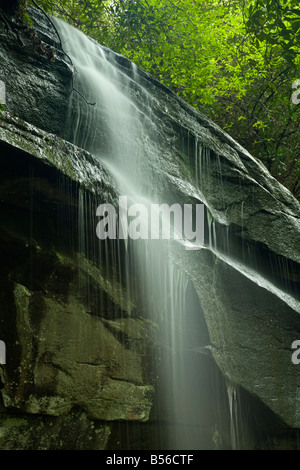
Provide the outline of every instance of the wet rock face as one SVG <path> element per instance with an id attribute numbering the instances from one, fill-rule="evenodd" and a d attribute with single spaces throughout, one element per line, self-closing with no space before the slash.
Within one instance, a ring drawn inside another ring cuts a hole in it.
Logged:
<path id="1" fill-rule="evenodd" d="M 78 290 L 76 269 L 66 261 L 61 260 L 46 273 L 52 278 L 55 287 L 58 282 L 62 291 L 60 296 L 57 287 L 51 292 L 50 283 L 44 285 L 44 292 L 29 289 L 22 284 L 14 282 L 11 286 L 14 290 L 5 294 L 13 297 L 15 310 L 15 332 L 16 340 L 13 345 L 10 340 L 7 346 L 8 350 L 20 364 L 18 370 L 7 368 L 4 380 L 4 389 L 2 395 L 5 407 L 26 413 L 59 416 L 69 413 L 74 406 L 81 406 L 90 418 L 104 421 L 125 420 L 147 420 L 151 406 L 153 389 L 150 384 L 145 384 L 146 372 L 143 361 L 144 344 L 138 346 L 149 332 L 141 320 L 125 318 L 118 320 L 106 320 L 99 318 L 99 313 L 87 312 L 87 307 L 81 300 L 82 292 Z M 120 340 L 124 334 L 129 331 L 129 337 L 133 346 L 124 348 Z M 87 277 L 86 273 L 82 273 L 81 282 Z M 102 291 L 98 289 L 99 298 L 103 298 Z M 81 285 L 85 293 L 88 286 Z M 37 268 L 40 262 L 36 259 Z M 114 333 L 119 331 L 119 337 Z"/>
<path id="2" fill-rule="evenodd" d="M 120 283 L 118 273 L 113 273 L 97 243 L 94 221 L 80 218 L 86 204 L 96 207 L 95 190 L 99 194 L 109 192 L 112 202 L 116 193 L 109 176 L 97 162 L 92 166 L 87 161 L 93 157 L 69 144 L 5 113 L 1 117 L 1 222 L 0 241 L 2 256 L 2 269 L 0 279 L 1 316 L 0 321 L 1 340 L 6 343 L 7 363 L 1 370 L 1 430 L 0 449 L 36 448 L 36 437 L 42 428 L 48 428 L 37 446 L 41 449 L 58 448 L 106 449 L 112 421 L 119 420 L 144 422 L 148 419 L 152 404 L 154 379 L 147 356 L 155 335 L 155 327 L 142 319 L 136 303 Z M 89 239 L 91 250 L 80 251 L 85 238 L 77 235 L 86 231 L 95 235 Z M 81 181 L 81 191 L 85 190 L 84 202 L 78 191 L 78 181 Z M 55 149 L 55 159 L 49 150 L 51 138 Z M 14 419 L 14 412 L 18 412 L 19 420 Z M 93 188 L 94 193 L 88 191 L 88 187 Z M 80 169 L 86 157 L 86 164 Z"/>
<path id="3" fill-rule="evenodd" d="M 79 450 L 105 450 L 108 442 L 111 431 L 111 427 L 109 424 L 105 425 L 101 422 L 91 420 L 82 410 L 74 408 L 68 415 L 64 415 L 57 417 L 43 415 L 18 414 L 18 417 L 12 415 L 6 416 L 2 422 L 1 430 L 3 443 L 0 449 L 9 450 L 69 450 L 75 448 Z"/>
<path id="4" fill-rule="evenodd" d="M 289 296 L 285 296 L 264 279 L 252 275 L 251 271 L 240 271 L 241 266 L 219 254 L 204 249 L 196 253 L 181 252 L 181 257 L 177 259 L 178 264 L 189 266 L 189 271 L 193 277 L 194 284 L 202 305 L 210 334 L 210 347 L 214 357 L 230 383 L 240 385 L 257 397 L 291 428 L 299 428 L 299 374 L 297 366 L 292 361 L 292 343 L 299 335 L 300 322 L 299 313 L 299 303 Z M 201 266 L 202 274 L 200 280 L 197 266 Z"/>
<path id="5" fill-rule="evenodd" d="M 1 15 L 0 28 L 0 43 L 1 80 L 6 83 L 6 109 L 15 115 L 20 117 L 42 129 L 60 135 L 65 122 L 67 109 L 66 105 L 71 87 L 72 73 L 68 59 L 54 47 L 59 43 L 58 39 L 46 18 L 41 12 L 35 10 L 40 25 L 39 34 L 32 28 L 17 24 L 8 17 L 4 22 Z"/>

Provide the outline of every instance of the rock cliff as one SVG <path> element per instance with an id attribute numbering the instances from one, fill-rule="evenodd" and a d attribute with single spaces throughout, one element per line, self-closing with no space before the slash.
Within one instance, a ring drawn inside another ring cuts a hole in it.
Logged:
<path id="1" fill-rule="evenodd" d="M 175 436 L 172 445 L 176 446 L 176 431 L 166 410 L 192 398 L 193 409 L 183 408 L 187 426 L 197 429 L 194 440 L 189 436 L 191 449 L 196 447 L 203 432 L 203 448 L 296 446 L 300 423 L 300 368 L 291 361 L 293 341 L 300 339 L 299 271 L 300 207 L 292 195 L 269 174 L 265 168 L 218 127 L 126 59 L 104 49 L 105 53 L 134 84 L 129 92 L 143 118 L 151 119 L 152 126 L 143 143 L 146 156 L 141 184 L 145 192 L 167 203 L 205 203 L 205 244 L 201 250 L 186 250 L 182 244 L 172 244 L 165 255 L 186 281 L 183 324 L 175 325 L 179 338 L 192 331 L 181 352 L 186 365 L 184 377 L 195 389 L 183 390 L 174 400 L 164 393 L 165 384 L 162 378 L 175 353 L 162 340 L 165 319 L 162 313 L 150 314 L 139 284 L 141 273 L 135 268 L 128 269 L 128 248 L 114 239 L 99 244 L 95 236 L 96 206 L 103 201 L 116 205 L 119 192 L 113 176 L 93 153 L 93 146 L 76 140 L 65 123 L 69 117 L 69 102 L 76 96 L 72 67 L 51 24 L 41 12 L 29 9 L 42 47 L 38 51 L 27 31 L 16 31 L 5 22 L 0 25 L 1 80 L 7 85 L 6 110 L 0 116 L 1 179 L 1 248 L 2 254 L 0 338 L 6 343 L 8 364 L 1 366 L 1 427 L 0 448 L 36 448 L 36 435 L 43 433 L 38 448 L 104 449 L 111 447 L 164 446 L 158 437 L 158 429 Z M 106 153 L 109 146 L 105 122 L 96 135 L 90 124 L 86 102 L 80 105 L 81 132 L 88 143 L 92 141 Z M 123 443 L 125 425 L 131 427 L 130 442 Z M 157 279 L 153 296 L 163 296 Z M 78 119 L 78 107 L 72 106 L 72 120 Z M 50 47 L 56 60 L 42 53 Z M 245 418 L 252 423 L 246 430 Z M 231 441 L 225 439 L 231 429 Z"/>

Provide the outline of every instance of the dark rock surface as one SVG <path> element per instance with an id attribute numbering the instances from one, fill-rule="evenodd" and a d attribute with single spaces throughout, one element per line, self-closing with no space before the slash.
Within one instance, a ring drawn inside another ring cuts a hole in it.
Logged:
<path id="1" fill-rule="evenodd" d="M 82 253 L 78 235 L 83 229 L 90 233 L 92 221 L 80 220 L 81 203 L 80 190 L 92 206 L 100 195 L 108 192 L 112 201 L 117 193 L 106 170 L 86 152 L 7 113 L 2 113 L 0 120 L 1 175 L 1 303 L 0 331 L 7 350 L 7 362 L 1 369 L 2 417 L 0 447 L 5 449 L 106 448 L 112 421 L 117 420 L 147 420 L 152 406 L 154 382 L 152 372 L 145 358 L 155 336 L 155 327 L 139 317 L 135 303 L 120 284 L 117 274 L 110 271 L 98 249 L 98 267 Z M 37 437 L 43 428 L 47 430 L 37 445 Z"/>
<path id="2" fill-rule="evenodd" d="M 30 37 L 20 30 L 23 48 L 14 31 L 0 24 L 1 79 L 6 83 L 7 105 L 0 121 L 1 175 L 1 250 L 4 254 L 1 278 L 1 298 L 0 339 L 5 341 L 8 355 L 13 358 L 1 371 L 3 407 L 0 448 L 34 448 L 33 426 L 53 426 L 53 433 L 41 443 L 41 447 L 60 447 L 104 448 L 121 445 L 115 422 L 129 422 L 134 436 L 142 432 L 139 423 L 150 419 L 150 426 L 155 426 L 155 409 L 163 422 L 164 409 L 174 404 L 164 403 L 153 375 L 156 358 L 157 323 L 144 312 L 139 294 L 122 285 L 119 274 L 111 271 L 109 260 L 118 259 L 120 271 L 124 270 L 123 249 L 111 242 L 104 250 L 95 243 L 95 210 L 99 201 L 115 203 L 118 195 L 112 176 L 103 165 L 76 141 L 65 126 L 68 115 L 69 94 L 72 86 L 72 66 L 60 47 L 56 32 L 41 12 L 31 9 L 39 37 L 55 51 L 54 61 L 37 52 Z M 268 173 L 264 166 L 214 124 L 138 68 L 134 68 L 135 85 L 129 91 L 142 117 L 146 115 L 153 125 L 143 144 L 146 156 L 141 184 L 146 192 L 168 203 L 205 203 L 205 247 L 200 250 L 187 250 L 177 243 L 167 255 L 190 281 L 192 295 L 197 297 L 198 316 L 206 325 L 186 359 L 200 367 L 204 345 L 209 354 L 201 373 L 206 378 L 208 360 L 222 373 L 222 383 L 228 385 L 229 403 L 239 389 L 246 404 L 254 401 L 261 427 L 273 441 L 289 434 L 293 446 L 300 424 L 300 365 L 292 364 L 292 342 L 300 338 L 299 296 L 300 270 L 300 207 L 294 197 Z M 69 98 L 80 103 L 81 134 L 87 142 L 93 141 L 105 153 L 109 147 L 105 122 L 96 136 L 89 122 L 87 106 L 73 91 Z M 109 51 L 104 51 L 130 79 L 132 85 L 133 68 L 129 61 Z M 204 422 L 210 444 L 219 440 L 218 433 L 211 423 L 221 420 L 211 416 Z M 71 423 L 81 437 L 88 429 L 89 442 L 79 439 L 74 443 L 76 431 L 68 437 L 58 438 Z M 194 162 L 201 149 L 201 168 Z M 225 432 L 230 417 L 225 409 Z M 73 106 L 72 119 L 77 117 L 78 107 Z M 22 415 L 21 421 L 14 420 L 15 411 Z M 259 445 L 248 441 L 244 447 Z M 159 394 L 152 396 L 156 384 Z M 172 422 L 166 425 L 172 434 Z M 8 439 L 9 428 L 14 431 Z M 108 444 L 110 430 L 113 437 Z"/>

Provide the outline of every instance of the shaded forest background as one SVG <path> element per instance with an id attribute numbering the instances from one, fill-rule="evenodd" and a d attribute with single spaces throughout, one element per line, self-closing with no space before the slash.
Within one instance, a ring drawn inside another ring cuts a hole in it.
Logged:
<path id="1" fill-rule="evenodd" d="M 94 0 L 39 0 L 27 2 L 41 8 L 49 14 L 60 17 L 100 43 L 127 57 L 169 87 L 186 101 L 207 115 L 257 158 L 262 161 L 274 177 L 286 186 L 299 201 L 300 197 L 300 74 L 299 60 L 300 40 L 300 9 L 299 0 Z M 25 21 L 31 23 L 26 14 L 26 4 L 24 0 L 12 1 L 1 0 L 2 5 Z M 68 51 L 66 43 L 63 50 Z"/>

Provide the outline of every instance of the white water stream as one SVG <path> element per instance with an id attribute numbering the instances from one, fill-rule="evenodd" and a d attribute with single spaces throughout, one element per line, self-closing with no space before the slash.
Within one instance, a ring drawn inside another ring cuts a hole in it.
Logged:
<path id="1" fill-rule="evenodd" d="M 149 207 L 153 203 L 159 202 L 153 185 L 153 192 L 145 180 L 152 177 L 147 164 L 151 151 L 151 162 L 155 162 L 155 152 L 159 153 L 160 130 L 152 118 L 151 108 L 156 105 L 140 83 L 135 65 L 125 62 L 126 74 L 117 62 L 116 55 L 106 50 L 67 24 L 53 19 L 61 37 L 64 50 L 72 60 L 74 67 L 74 86 L 80 91 L 80 95 L 73 91 L 70 98 L 69 118 L 66 124 L 71 142 L 89 151 L 105 165 L 113 177 L 121 195 L 126 195 L 131 203 L 141 203 Z M 160 322 L 160 337 L 166 351 L 167 363 L 161 367 L 160 385 L 164 392 L 165 415 L 162 419 L 172 427 L 172 438 L 165 445 L 182 449 L 189 449 L 201 448 L 199 429 L 203 428 L 201 414 L 198 410 L 201 399 L 197 391 L 205 389 L 205 385 L 198 383 L 199 363 L 197 357 L 209 351 L 209 346 L 197 345 L 197 329 L 192 325 L 188 332 L 185 329 L 189 313 L 200 308 L 197 302 L 188 292 L 189 281 L 186 277 L 171 260 L 173 256 L 168 256 L 168 243 L 157 240 L 140 240 L 131 244 L 134 253 L 131 259 L 137 265 L 133 268 L 139 277 L 140 296 L 143 300 L 147 315 Z M 195 150 L 195 195 L 200 190 L 203 167 L 209 165 L 209 152 L 198 143 Z M 110 254 L 109 264 L 119 273 L 119 280 L 130 292 L 129 271 L 132 272 L 132 266 L 119 266 L 118 242 L 116 242 L 116 251 Z M 280 296 L 281 292 L 255 273 L 222 254 L 222 259 L 247 276 Z M 80 204 L 81 250 L 85 252 L 85 239 L 91 236 L 84 234 L 86 205 L 82 194 Z M 232 425 L 231 431 L 234 447 L 237 441 L 234 410 L 235 392 L 230 389 L 228 393 Z M 211 243 L 208 249 L 217 250 L 215 228 L 212 220 L 210 236 Z M 189 357 L 184 353 L 195 350 L 195 361 L 189 362 Z M 286 301 L 294 305 L 295 300 L 287 296 Z M 95 232 L 95 243 L 99 243 Z M 149 147 L 149 134 L 152 139 Z M 157 136 L 157 149 L 154 141 Z"/>

